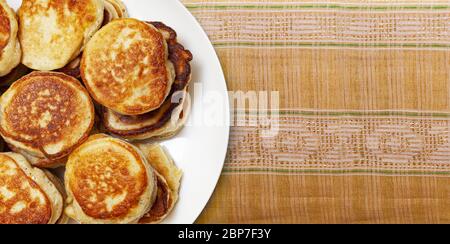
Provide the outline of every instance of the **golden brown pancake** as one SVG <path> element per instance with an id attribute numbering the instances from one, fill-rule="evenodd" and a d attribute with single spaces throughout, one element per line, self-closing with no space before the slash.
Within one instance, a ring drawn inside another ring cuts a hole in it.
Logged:
<path id="1" fill-rule="evenodd" d="M 23 154 L 36 166 L 52 168 L 61 164 L 63 159 L 78 145 L 87 139 L 93 126 L 95 116 L 93 104 L 86 90 L 75 78 L 57 72 L 33 72 L 17 81 L 3 94 L 0 100 L 0 132 L 7 143 L 11 145 L 11 149 Z"/>
<path id="2" fill-rule="evenodd" d="M 120 114 L 104 107 L 102 120 L 107 131 L 115 135 L 123 137 L 127 139 L 135 139 L 142 140 L 157 137 L 163 137 L 168 134 L 177 132 L 167 128 L 169 123 L 174 119 L 173 116 L 179 116 L 180 121 L 187 118 L 188 112 L 183 106 L 186 99 L 185 97 L 191 76 L 191 69 L 190 62 L 192 59 L 192 54 L 177 42 L 177 35 L 174 30 L 160 22 L 149 22 L 154 26 L 163 34 L 168 44 L 169 52 L 169 60 L 174 64 L 176 77 L 169 96 L 160 108 L 152 112 L 136 116 L 129 116 Z"/>
<path id="3" fill-rule="evenodd" d="M 0 0 L 0 77 L 5 76 L 20 63 L 21 53 L 20 45 L 18 41 L 17 35 L 18 29 L 18 23 L 14 12 L 8 5 L 5 0 Z"/>
<path id="4" fill-rule="evenodd" d="M 65 176 L 66 191 L 69 197 L 66 212 L 70 217 L 81 223 L 136 223 L 150 209 L 156 197 L 156 178 L 152 168 L 139 150 L 130 144 L 118 139 L 99 134 L 90 137 L 88 141 L 80 146 L 69 156 Z"/>
<path id="5" fill-rule="evenodd" d="M 130 115 L 140 115 L 158 109 L 165 100 L 169 93 L 175 76 L 172 63 L 168 61 L 168 51 L 167 44 L 162 34 L 154 27 L 138 20 L 128 18 L 114 20 L 97 32 L 87 46 L 83 54 L 81 66 L 81 76 L 92 97 L 100 104 L 121 114 Z"/>
<path id="6" fill-rule="evenodd" d="M 63 199 L 60 193 L 56 187 L 48 177 L 51 175 L 31 166 L 22 155 L 11 153 L 0 153 L 0 224 L 54 224 L 61 218 L 63 203 Z"/>
<path id="7" fill-rule="evenodd" d="M 23 0 L 18 12 L 20 23 L 19 37 L 23 52 L 22 63 L 32 69 L 46 71 L 59 69 L 65 66 L 72 60 L 78 56 L 91 37 L 100 27 L 103 19 L 104 7 L 104 1 L 102 0 L 28 0 Z"/>

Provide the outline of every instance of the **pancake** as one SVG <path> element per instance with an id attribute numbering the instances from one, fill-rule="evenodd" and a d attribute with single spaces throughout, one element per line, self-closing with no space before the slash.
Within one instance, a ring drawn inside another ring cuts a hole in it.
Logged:
<path id="1" fill-rule="evenodd" d="M 49 172 L 46 173 L 40 169 L 34 168 L 28 163 L 24 157 L 19 154 L 13 153 L 0 153 L 0 224 L 55 224 L 62 218 L 63 204 L 63 198 L 61 194 L 48 176 L 53 177 Z"/>
<path id="2" fill-rule="evenodd" d="M 94 107 L 87 92 L 77 79 L 57 72 L 33 72 L 17 81 L 4 93 L 0 100 L 0 133 L 13 150 L 26 156 L 34 166 L 49 168 L 53 168 L 64 164 L 64 160 L 73 149 L 87 139 L 93 126 L 95 116 Z"/>
<path id="3" fill-rule="evenodd" d="M 81 79 L 80 65 L 82 56 L 82 54 L 79 54 L 77 58 L 74 59 L 68 64 L 64 67 L 55 71 L 60 72 L 69 75 L 78 79 Z M 122 18 L 121 16 L 124 16 L 124 13 L 120 12 L 120 14 L 117 9 L 110 2 L 106 1 L 104 1 L 105 7 L 104 12 L 104 16 L 101 27 L 105 26 L 106 25 L 110 22 L 115 19 Z"/>
<path id="4" fill-rule="evenodd" d="M 167 44 L 162 34 L 154 27 L 138 20 L 127 18 L 114 20 L 97 32 L 88 44 L 83 54 L 81 65 L 81 76 L 92 97 L 100 104 L 118 113 L 126 115 L 140 115 L 158 109 L 169 95 L 175 76 L 172 63 L 168 59 L 168 51 Z"/>
<path id="5" fill-rule="evenodd" d="M 99 29 L 103 20 L 104 6 L 103 0 L 42 0 L 38 1 L 34 0 L 23 0 L 22 4 L 18 11 L 19 20 L 21 24 L 19 31 L 19 37 L 23 52 L 22 63 L 32 69 L 46 71 L 59 69 L 65 66 L 71 61 L 77 57 L 95 32 Z"/>
<path id="6" fill-rule="evenodd" d="M 180 181 L 182 176 L 182 172 L 175 164 L 169 155 L 164 149 L 164 148 L 157 144 L 136 144 L 151 165 L 157 173 L 158 183 L 158 193 L 155 202 L 150 211 L 145 214 L 144 217 L 139 220 L 139 223 L 144 224 L 154 224 L 159 223 L 165 219 L 170 213 L 178 200 L 178 196 L 180 185 Z"/>
<path id="7" fill-rule="evenodd" d="M 0 77 L 6 76 L 8 74 L 20 63 L 21 55 L 21 50 L 19 42 L 17 37 L 18 29 L 18 23 L 14 12 L 8 5 L 5 0 L 0 0 Z"/>
<path id="8" fill-rule="evenodd" d="M 90 137 L 88 141 L 76 149 L 69 157 L 65 174 L 65 184 L 68 195 L 66 214 L 78 222 L 85 224 L 117 224 L 136 223 L 152 206 L 156 197 L 156 177 L 153 169 L 139 150 L 127 142 L 101 134 Z"/>
<path id="9" fill-rule="evenodd" d="M 165 138 L 170 137 L 177 133 L 183 126 L 187 119 L 190 111 L 190 100 L 187 95 L 187 91 L 191 76 L 191 69 L 190 62 L 192 59 L 192 54 L 177 42 L 177 35 L 174 30 L 160 22 L 151 22 L 151 24 L 160 30 L 168 44 L 169 52 L 169 60 L 174 64 L 176 76 L 170 94 L 162 106 L 156 110 L 142 115 L 134 116 L 123 115 L 107 108 L 103 109 L 102 117 L 103 124 L 107 131 L 115 135 L 131 140 L 143 140 L 153 138 Z"/>

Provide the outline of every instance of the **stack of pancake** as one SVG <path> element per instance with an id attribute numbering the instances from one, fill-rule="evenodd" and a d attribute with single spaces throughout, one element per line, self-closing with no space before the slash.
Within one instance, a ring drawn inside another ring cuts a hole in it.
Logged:
<path id="1" fill-rule="evenodd" d="M 159 145 L 142 140 L 167 138 L 175 135 L 183 126 L 189 113 L 190 103 L 187 93 L 191 75 L 190 63 L 193 55 L 177 41 L 177 35 L 174 30 L 160 22 L 145 22 L 129 18 L 125 5 L 119 0 L 23 0 L 17 16 L 4 0 L 0 0 L 0 89 L 0 133 L 3 140 L 0 145 L 6 144 L 4 151 L 13 151 L 0 154 L 0 223 L 32 223 L 45 224 L 66 223 L 69 217 L 81 223 L 159 223 L 170 213 L 177 201 L 182 173 L 177 167 L 166 150 Z M 66 167 L 63 184 L 51 171 L 60 167 Z"/>
<path id="2" fill-rule="evenodd" d="M 191 53 L 178 43 L 175 31 L 160 22 L 144 22 L 133 19 L 120 19 L 110 23 L 96 33 L 85 49 L 81 65 L 81 75 L 85 85 L 96 102 L 101 105 L 103 127 L 111 134 L 130 140 L 141 140 L 171 137 L 181 129 L 186 121 L 190 106 L 187 91 L 191 75 L 190 62 L 192 58 Z"/>
<path id="3" fill-rule="evenodd" d="M 98 134 L 93 136 L 85 143 L 74 151 L 70 156 L 66 167 L 65 182 L 68 195 L 66 214 L 81 223 L 98 223 L 109 224 L 132 223 L 158 223 L 171 211 L 177 199 L 181 172 L 173 163 L 161 147 L 153 144 L 145 153 L 137 147 L 122 140 L 102 134 Z M 170 171 L 159 171 L 164 173 L 173 185 L 169 185 L 167 180 L 157 171 L 157 169 L 170 169 Z"/>

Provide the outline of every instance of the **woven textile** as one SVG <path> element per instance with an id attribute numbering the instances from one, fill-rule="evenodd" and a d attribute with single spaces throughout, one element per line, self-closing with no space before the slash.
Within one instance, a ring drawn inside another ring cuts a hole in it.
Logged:
<path id="1" fill-rule="evenodd" d="M 249 110 L 235 111 L 228 154 L 223 175 L 216 192 L 198 222 L 207 223 L 450 223 L 450 1 L 357 1 L 276 1 L 182 0 L 184 4 L 198 20 L 209 36 L 220 58 L 230 90 L 251 94 L 278 92 L 279 104 L 275 107 L 267 106 L 265 113 Z M 277 129 L 269 137 L 264 133 L 271 128 Z M 269 119 L 269 124 L 260 122 Z"/>

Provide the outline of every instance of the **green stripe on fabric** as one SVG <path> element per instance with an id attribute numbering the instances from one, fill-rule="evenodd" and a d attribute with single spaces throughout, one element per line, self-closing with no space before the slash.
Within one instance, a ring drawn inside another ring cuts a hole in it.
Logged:
<path id="1" fill-rule="evenodd" d="M 294 110 L 290 111 L 266 111 L 271 114 L 288 115 L 292 115 L 315 116 L 394 116 L 417 117 L 422 117 L 427 118 L 425 117 L 436 118 L 450 118 L 450 113 L 446 113 L 420 112 L 386 111 L 360 111 L 362 112 L 356 111 L 301 111 Z M 243 114 L 258 115 L 258 111 L 234 111 L 238 114 Z"/>
<path id="2" fill-rule="evenodd" d="M 415 5 L 407 6 L 367 6 L 345 5 L 330 4 L 304 5 L 295 4 L 289 5 L 250 5 L 246 4 L 238 5 L 224 5 L 202 4 L 184 4 L 190 10 L 222 10 L 255 9 L 261 10 L 294 9 L 331 9 L 354 10 L 376 10 L 380 11 L 389 10 L 445 10 L 450 9 L 450 5 L 429 5 L 413 6 Z"/>
<path id="3" fill-rule="evenodd" d="M 411 43 L 357 43 L 331 43 L 321 42 L 317 43 L 295 42 L 269 42 L 265 43 L 257 42 L 213 42 L 213 45 L 218 48 L 223 47 L 230 47 L 234 46 L 243 47 L 349 47 L 362 48 L 366 47 L 387 48 L 395 47 L 400 48 L 450 48 L 450 44 L 433 44 Z"/>
<path id="4" fill-rule="evenodd" d="M 306 170 L 284 169 L 276 169 L 254 168 L 248 168 L 236 169 L 224 168 L 223 173 L 280 173 L 291 174 L 296 173 L 301 174 L 305 174 L 309 173 L 314 174 L 374 174 L 397 175 L 439 175 L 446 176 L 450 175 L 450 172 L 442 171 L 444 172 L 434 172 L 412 171 L 378 170 Z"/>

